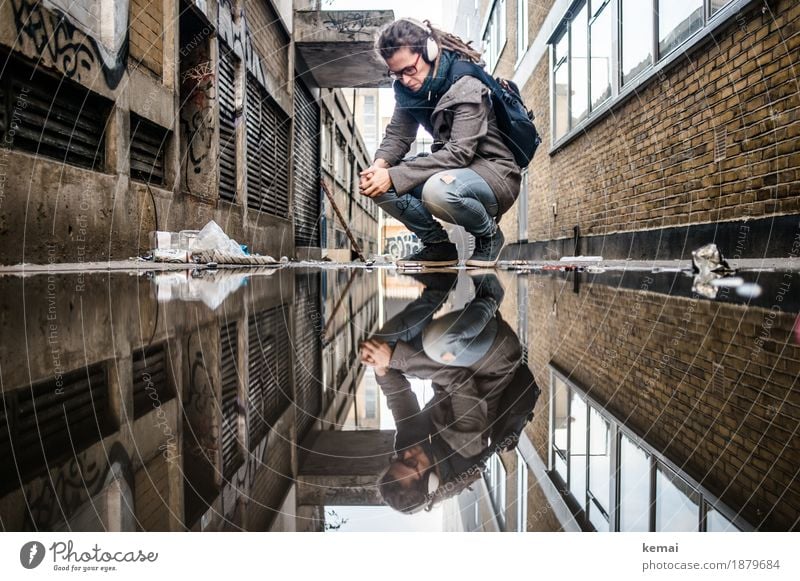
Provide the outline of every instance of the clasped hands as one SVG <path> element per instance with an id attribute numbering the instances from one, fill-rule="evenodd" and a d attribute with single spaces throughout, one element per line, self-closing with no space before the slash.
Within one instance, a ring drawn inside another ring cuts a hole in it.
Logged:
<path id="1" fill-rule="evenodd" d="M 371 166 L 360 172 L 359 189 L 361 194 L 370 197 L 376 197 L 388 191 L 393 185 L 388 172 L 388 164 L 382 159 L 377 159 Z"/>
<path id="2" fill-rule="evenodd" d="M 393 351 L 392 347 L 382 340 L 373 338 L 363 341 L 360 345 L 360 359 L 361 363 L 374 367 L 376 374 L 383 375 L 389 367 L 391 363 L 391 358 Z"/>

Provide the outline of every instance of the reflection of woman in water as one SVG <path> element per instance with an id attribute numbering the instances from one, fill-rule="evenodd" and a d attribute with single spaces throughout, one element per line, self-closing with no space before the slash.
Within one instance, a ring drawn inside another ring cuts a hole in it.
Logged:
<path id="1" fill-rule="evenodd" d="M 395 454 L 378 484 L 384 500 L 396 510 L 410 513 L 424 508 L 439 484 L 453 481 L 461 474 L 474 469 L 475 462 L 487 448 L 489 429 L 497 415 L 499 399 L 521 361 L 521 348 L 517 335 L 500 316 L 498 308 L 503 296 L 502 287 L 494 274 L 475 277 L 476 295 L 464 308 L 436 319 L 432 316 L 440 308 L 455 280 L 455 274 L 431 274 L 417 276 L 426 286 L 421 296 L 383 326 L 380 332 L 361 345 L 361 361 L 375 367 L 376 377 L 396 422 Z M 434 397 L 421 409 L 405 375 L 432 380 Z"/>

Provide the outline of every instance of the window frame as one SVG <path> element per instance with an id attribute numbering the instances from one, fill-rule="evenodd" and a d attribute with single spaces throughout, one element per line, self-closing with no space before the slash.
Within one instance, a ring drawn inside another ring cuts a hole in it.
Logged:
<path id="1" fill-rule="evenodd" d="M 661 470 L 686 484 L 698 498 L 698 532 L 706 532 L 706 516 L 710 506 L 735 527 L 742 531 L 753 531 L 752 525 L 741 518 L 738 513 L 719 500 L 716 496 L 686 473 L 677 465 L 653 447 L 593 398 L 552 361 L 549 366 L 550 373 L 549 382 L 550 389 L 548 439 L 547 473 L 564 495 L 577 520 L 586 529 L 593 529 L 587 511 L 589 500 L 576 499 L 570 491 L 568 482 L 563 480 L 554 467 L 556 451 L 554 432 L 555 407 L 554 402 L 556 380 L 561 381 L 566 387 L 567 404 L 566 417 L 570 419 L 572 395 L 576 395 L 587 407 L 586 420 L 586 448 L 588 454 L 590 439 L 589 419 L 593 408 L 610 425 L 611 457 L 609 471 L 609 510 L 608 515 L 609 531 L 619 532 L 620 501 L 621 444 L 623 436 L 649 456 L 650 487 L 648 528 L 654 533 L 656 502 L 656 469 Z M 569 477 L 569 450 L 572 426 L 572 422 L 567 422 L 566 451 L 568 481 Z M 585 489 L 589 489 L 589 473 L 587 460 Z"/>
<path id="2" fill-rule="evenodd" d="M 560 136 L 556 138 L 555 113 L 555 75 L 558 64 L 555 60 L 555 46 L 564 34 L 571 35 L 571 20 L 589 0 L 574 0 L 568 3 L 563 16 L 546 41 L 549 57 L 550 107 L 550 145 L 548 154 L 552 155 L 633 96 L 644 85 L 650 82 L 685 54 L 710 38 L 717 29 L 728 24 L 732 17 L 756 0 L 729 0 L 712 15 L 711 10 L 711 0 L 703 0 L 703 25 L 663 55 L 659 54 L 658 11 L 659 2 L 667 0 L 652 0 L 653 8 L 651 48 L 652 62 L 623 84 L 621 71 L 622 51 L 622 0 L 605 0 L 601 10 L 613 10 L 617 24 L 612 29 L 611 95 L 595 109 L 590 108 L 587 116 L 573 127 L 569 122 L 572 112 L 568 110 L 568 129 Z M 591 24 L 597 11 L 593 5 L 588 9 L 589 49 L 591 52 Z M 571 95 L 572 85 L 571 54 L 567 56 L 568 72 L 568 94 Z M 589 93 L 591 102 L 591 72 L 589 72 Z"/>
<path id="3" fill-rule="evenodd" d="M 516 0 L 517 4 L 516 19 L 516 44 L 517 52 L 516 61 L 514 66 L 515 70 L 519 67 L 530 45 L 529 20 L 529 13 L 528 0 Z"/>

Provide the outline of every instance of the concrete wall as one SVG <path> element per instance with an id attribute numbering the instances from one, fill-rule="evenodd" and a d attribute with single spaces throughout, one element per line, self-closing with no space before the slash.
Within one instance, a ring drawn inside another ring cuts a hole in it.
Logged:
<path id="1" fill-rule="evenodd" d="M 1 118 L 9 117 L 0 153 L 0 235 L 6 243 L 0 245 L 0 264 L 63 262 L 124 259 L 147 252 L 149 231 L 197 229 L 213 218 L 235 239 L 255 252 L 277 256 L 294 256 L 291 170 L 288 184 L 289 214 L 277 215 L 247 207 L 247 160 L 253 156 L 247 148 L 244 79 L 249 71 L 290 121 L 279 129 L 289 133 L 290 146 L 278 166 L 291 166 L 295 56 L 291 32 L 291 3 L 280 2 L 277 11 L 272 2 L 201 2 L 180 13 L 178 0 L 160 0 L 154 4 L 135 0 L 118 5 L 115 14 L 98 13 L 100 3 L 85 2 L 66 6 L 66 19 L 60 21 L 55 4 L 15 0 L 0 7 L 0 48 L 17 60 L 37 63 L 38 70 L 52 73 L 53 94 L 61 82 L 87 88 L 106 99 L 102 168 L 83 169 L 24 144 L 12 125 L 21 109 L 4 112 Z M 224 41 L 240 61 L 235 72 L 235 116 L 236 196 L 232 202 L 219 197 L 220 116 L 219 50 Z M 132 112 L 168 132 L 163 142 L 164 181 L 132 179 L 130 156 Z M 340 193 L 346 216 L 356 227 L 365 247 L 377 247 L 377 219 L 363 201 L 351 202 L 353 185 L 342 183 Z M 330 108 L 342 130 L 344 155 L 367 163 L 357 130 L 346 130 L 349 110 Z M 59 32 L 41 39 L 27 21 L 44 21 L 49 30 L 59 27 Z M 206 67 L 208 74 L 202 77 L 190 74 L 198 64 Z M 339 244 L 343 254 L 349 258 L 348 245 Z"/>

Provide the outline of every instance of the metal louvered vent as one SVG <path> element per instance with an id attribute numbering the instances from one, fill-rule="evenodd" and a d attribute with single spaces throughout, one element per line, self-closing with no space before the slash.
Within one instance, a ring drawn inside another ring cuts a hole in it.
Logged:
<path id="1" fill-rule="evenodd" d="M 165 181 L 165 154 L 169 131 L 131 112 L 130 127 L 130 174 L 132 179 L 140 180 L 150 183 L 163 185 Z"/>
<path id="2" fill-rule="evenodd" d="M 33 70 L 28 65 L 11 60 L 0 73 L 0 84 L 5 97 L 0 104 L 0 108 L 4 109 L 0 140 L 14 149 L 25 150 L 63 162 L 100 171 L 105 167 L 105 125 L 111 106 L 111 102 L 68 79 L 58 79 L 40 69 Z"/>
<path id="3" fill-rule="evenodd" d="M 321 413 L 323 390 L 322 379 L 321 326 L 322 318 L 319 304 L 320 290 L 320 273 L 300 273 L 296 279 L 295 328 L 294 348 L 296 353 L 295 376 L 295 397 L 298 438 L 302 438 Z"/>
<path id="4" fill-rule="evenodd" d="M 291 399 L 291 357 L 287 321 L 287 309 L 283 306 L 278 306 L 253 315 L 248 320 L 249 348 L 249 384 L 248 388 L 249 406 L 249 446 L 251 450 L 262 440 L 268 430 L 288 407 Z"/>
<path id="5" fill-rule="evenodd" d="M 295 121 L 294 125 L 295 137 L 295 149 L 293 153 L 294 191 L 293 201 L 295 226 L 295 246 L 318 247 L 320 242 L 319 222 L 320 214 L 320 178 L 319 141 L 320 111 L 311 94 L 301 83 L 297 82 L 295 88 Z"/>
<path id="6" fill-rule="evenodd" d="M 173 398 L 175 393 L 171 369 L 167 356 L 165 343 L 134 352 L 132 360 L 133 400 L 134 418 L 138 418 Z"/>
<path id="7" fill-rule="evenodd" d="M 113 431 L 114 422 L 111 416 L 105 367 L 99 364 L 87 368 L 83 368 L 5 395 L 0 403 L 0 473 L 9 476 L 0 479 L 0 493 L 19 486 L 17 471 L 19 471 L 22 483 L 50 468 L 54 468 L 76 454 L 84 450 Z"/>
<path id="8" fill-rule="evenodd" d="M 238 428 L 238 387 L 237 354 L 238 349 L 237 332 L 237 323 L 234 322 L 220 328 L 221 384 L 221 424 L 223 477 L 227 479 L 231 478 L 242 464 L 242 458 L 239 445 Z"/>
<path id="9" fill-rule="evenodd" d="M 231 48 L 221 41 L 220 46 L 219 71 L 218 76 L 219 111 L 219 125 L 220 129 L 219 144 L 219 197 L 229 201 L 236 201 L 236 142 L 235 119 L 236 115 L 235 96 L 235 75 L 237 64 L 239 60 Z"/>
<path id="10" fill-rule="evenodd" d="M 288 218 L 289 208 L 289 133 L 290 125 L 286 116 L 280 108 L 269 96 L 254 77 L 248 73 L 246 84 L 247 196 L 247 206 L 255 210 L 283 218 Z"/>

